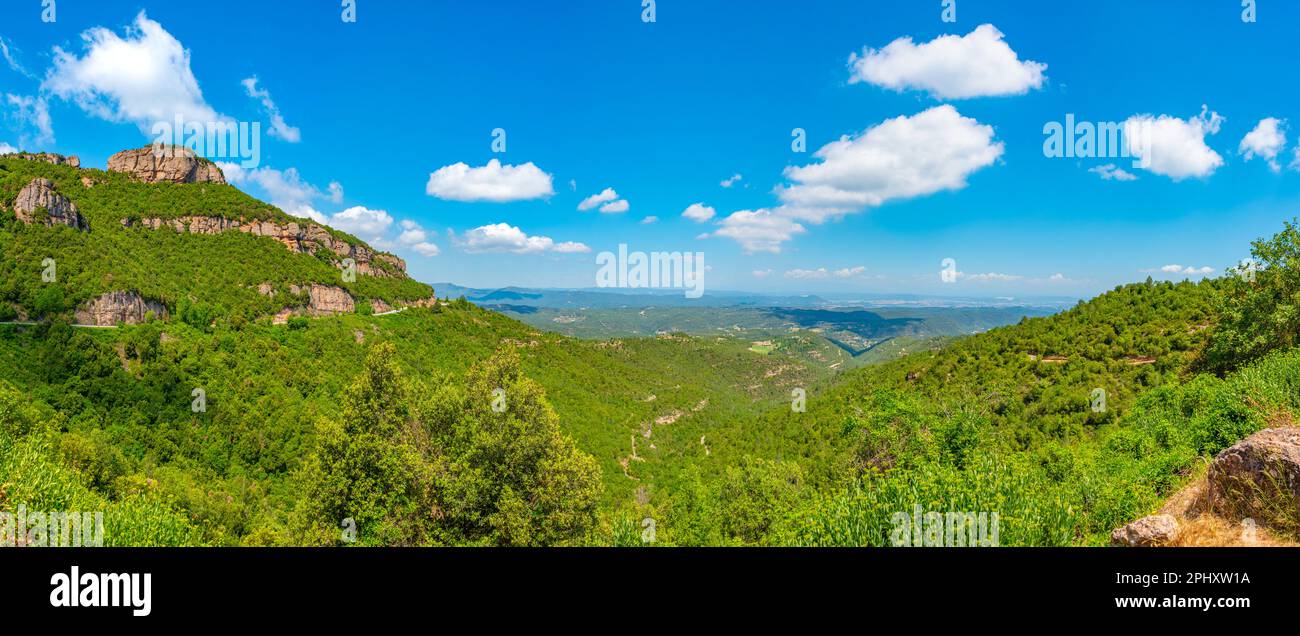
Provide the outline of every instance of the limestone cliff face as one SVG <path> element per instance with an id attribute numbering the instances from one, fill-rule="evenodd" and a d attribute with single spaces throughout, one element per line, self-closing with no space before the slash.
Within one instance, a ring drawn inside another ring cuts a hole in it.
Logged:
<path id="1" fill-rule="evenodd" d="M 42 222 L 47 226 L 64 225 L 83 231 L 90 229 L 74 204 L 56 191 L 53 182 L 39 177 L 31 182 L 20 191 L 13 204 L 13 208 L 18 219 L 27 224 L 37 224 L 40 210 L 45 210 L 45 216 Z"/>
<path id="2" fill-rule="evenodd" d="M 78 157 L 74 156 L 67 156 L 51 153 L 14 153 L 2 156 L 32 161 L 39 161 L 56 165 L 67 165 L 76 168 L 80 168 L 80 161 Z"/>
<path id="3" fill-rule="evenodd" d="M 354 245 L 336 238 L 322 226 L 312 223 L 262 221 L 200 216 L 188 216 L 170 220 L 147 218 L 139 221 L 140 226 L 156 230 L 168 227 L 179 233 L 214 234 L 229 231 L 238 231 L 274 239 L 295 253 L 314 253 L 319 249 L 328 249 L 341 259 L 352 258 L 359 274 L 381 277 L 389 277 L 394 275 L 377 266 L 375 262 L 384 262 L 405 273 L 406 262 L 395 256 L 379 253 L 363 245 Z M 123 225 L 132 226 L 131 221 L 123 220 Z"/>
<path id="4" fill-rule="evenodd" d="M 308 308 L 309 313 L 313 315 L 330 315 L 344 313 L 353 313 L 355 309 L 355 302 L 352 296 L 342 288 L 317 284 L 312 284 L 309 291 L 310 301 Z"/>
<path id="5" fill-rule="evenodd" d="M 108 171 L 130 174 L 136 180 L 148 183 L 168 182 L 173 183 L 202 183 L 206 182 L 222 184 L 226 183 L 223 173 L 214 163 L 198 156 L 188 148 L 172 146 L 166 148 L 159 154 L 151 145 L 143 148 L 122 151 L 111 156 L 108 161 Z"/>
<path id="6" fill-rule="evenodd" d="M 147 314 L 152 311 L 159 320 L 167 318 L 167 310 L 162 304 L 144 299 L 140 294 L 134 291 L 117 291 L 105 294 L 91 301 L 84 307 L 75 313 L 75 319 L 78 324 L 101 326 L 113 326 L 119 324 L 139 324 L 144 322 Z"/>

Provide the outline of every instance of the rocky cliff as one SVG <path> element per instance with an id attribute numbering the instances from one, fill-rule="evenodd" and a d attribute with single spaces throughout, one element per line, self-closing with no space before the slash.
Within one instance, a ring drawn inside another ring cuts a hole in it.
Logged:
<path id="1" fill-rule="evenodd" d="M 188 216 L 175 219 L 146 218 L 138 221 L 139 226 L 155 230 L 169 227 L 175 231 L 210 235 L 228 231 L 238 231 L 274 239 L 295 253 L 314 253 L 320 249 L 329 250 L 341 259 L 352 258 L 359 274 L 381 277 L 394 275 L 374 264 L 383 261 L 404 274 L 406 262 L 395 256 L 376 252 L 365 245 L 355 245 L 336 238 L 322 226 L 311 223 L 261 221 L 202 216 Z M 124 218 L 122 225 L 129 227 L 137 224 Z"/>
<path id="2" fill-rule="evenodd" d="M 20 191 L 13 204 L 14 211 L 18 219 L 27 224 L 42 223 L 48 226 L 63 225 L 84 231 L 89 229 L 88 225 L 77 209 L 76 205 L 56 191 L 54 183 L 42 177 L 32 181 Z"/>
<path id="3" fill-rule="evenodd" d="M 84 307 L 75 313 L 75 319 L 78 324 L 100 326 L 113 326 L 119 324 L 139 324 L 144 322 L 150 311 L 159 319 L 165 319 L 167 315 L 166 308 L 160 303 L 144 299 L 140 294 L 134 291 L 117 291 L 106 294 L 91 301 Z"/>
<path id="4" fill-rule="evenodd" d="M 188 148 L 172 146 L 165 147 L 160 153 L 152 145 L 142 148 L 122 151 L 111 156 L 108 161 L 108 171 L 130 174 L 136 180 L 148 183 L 166 182 L 175 183 L 198 183 L 207 182 L 225 184 L 226 181 L 222 172 L 214 163 L 197 155 Z"/>

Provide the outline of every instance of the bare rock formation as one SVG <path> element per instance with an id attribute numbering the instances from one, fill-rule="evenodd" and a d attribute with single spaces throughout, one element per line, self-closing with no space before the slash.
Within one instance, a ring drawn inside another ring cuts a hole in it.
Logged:
<path id="1" fill-rule="evenodd" d="M 313 284 L 309 290 L 310 302 L 308 308 L 309 313 L 316 315 L 327 315 L 343 313 L 351 313 L 355 311 L 355 301 L 347 291 L 338 287 L 317 284 Z"/>
<path id="2" fill-rule="evenodd" d="M 90 229 L 73 202 L 56 191 L 53 182 L 43 178 L 36 178 L 22 189 L 14 201 L 13 208 L 18 219 L 27 224 L 42 222 L 47 226 L 64 225 L 83 231 Z M 42 209 L 45 217 L 40 219 Z"/>
<path id="3" fill-rule="evenodd" d="M 139 324 L 144 322 L 150 311 L 159 319 L 167 318 L 167 310 L 162 304 L 144 299 L 139 293 L 132 291 L 116 291 L 104 295 L 91 301 L 83 308 L 75 313 L 76 322 L 83 325 L 112 326 L 119 324 Z"/>
<path id="4" fill-rule="evenodd" d="M 137 180 L 148 183 L 168 182 L 173 183 L 202 183 L 206 182 L 222 184 L 226 183 L 223 173 L 214 163 L 197 155 L 191 149 L 175 146 L 168 146 L 156 151 L 152 145 L 142 148 L 122 151 L 111 156 L 108 161 L 108 171 L 127 173 Z"/>
<path id="5" fill-rule="evenodd" d="M 1118 545 L 1133 547 L 1153 547 L 1167 544 L 1176 538 L 1179 528 L 1177 520 L 1171 515 L 1161 514 L 1142 518 L 1114 531 L 1111 536 L 1112 542 Z"/>
<path id="6" fill-rule="evenodd" d="M 1277 514 L 1300 509 L 1300 428 L 1275 428 L 1259 431 L 1218 454 L 1207 471 L 1208 493 L 1211 508 L 1218 514 L 1232 519 L 1253 518 L 1267 522 L 1272 520 Z"/>

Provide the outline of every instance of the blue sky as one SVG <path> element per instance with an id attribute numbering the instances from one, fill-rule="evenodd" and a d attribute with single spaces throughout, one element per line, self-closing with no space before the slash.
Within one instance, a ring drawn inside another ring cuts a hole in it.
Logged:
<path id="1" fill-rule="evenodd" d="M 262 124 L 260 165 L 229 176 L 244 190 L 298 214 L 315 216 L 405 257 L 415 278 L 474 286 L 593 287 L 598 253 L 626 242 L 631 250 L 704 252 L 707 290 L 909 292 L 975 296 L 1092 295 L 1127 281 L 1216 274 L 1247 255 L 1250 240 L 1274 233 L 1300 209 L 1300 172 L 1293 167 L 1300 102 L 1291 59 L 1300 6 L 1280 0 L 1258 0 L 1256 22 L 1244 22 L 1240 0 L 1089 2 L 1085 10 L 1050 2 L 956 0 L 956 22 L 944 22 L 942 0 L 758 2 L 659 0 L 648 23 L 640 0 L 457 2 L 356 1 L 356 23 L 344 22 L 336 0 L 199 3 L 57 0 L 55 22 L 42 22 L 42 0 L 7 0 L 0 8 L 0 38 L 7 57 L 0 69 L 0 145 L 80 155 L 85 165 L 102 168 L 113 151 L 146 145 L 158 114 L 177 111 Z M 1044 124 L 1064 121 L 1068 112 L 1083 122 L 1151 121 L 1157 126 L 1154 161 L 1144 169 L 1128 158 L 1052 158 L 1044 154 Z M 609 187 L 628 208 L 578 210 L 581 202 Z M 941 262 L 950 257 L 960 273 L 954 284 L 940 282 Z M 715 212 L 702 222 L 682 216 L 696 202 Z M 791 131 L 806 130 L 807 153 L 793 153 Z M 493 153 L 493 130 L 505 130 L 506 152 Z M 817 151 L 844 138 L 841 153 Z"/>

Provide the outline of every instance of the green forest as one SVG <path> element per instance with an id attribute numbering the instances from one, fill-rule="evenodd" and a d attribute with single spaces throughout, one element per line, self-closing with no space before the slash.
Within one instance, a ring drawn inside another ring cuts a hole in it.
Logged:
<path id="1" fill-rule="evenodd" d="M 869 366 L 835 371 L 804 356 L 754 352 L 744 340 L 681 335 L 589 341 L 546 332 L 459 299 L 380 316 L 368 311 L 272 324 L 272 314 L 306 301 L 289 288 L 314 283 L 339 285 L 359 300 L 394 304 L 428 298 L 434 290 L 405 276 L 342 279 L 331 255 L 293 253 L 271 239 L 233 232 L 210 236 L 126 226 L 122 219 L 194 216 L 285 220 L 282 212 L 222 184 L 133 184 L 125 175 L 5 158 L 0 161 L 0 398 L 0 510 L 104 511 L 106 546 L 889 546 L 893 516 L 916 509 L 998 511 L 1001 546 L 1105 545 L 1114 528 L 1151 513 L 1200 474 L 1213 455 L 1259 429 L 1292 421 L 1300 406 L 1300 230 L 1293 222 L 1251 246 L 1258 268 L 1196 283 L 1146 281 L 1125 285 L 1053 316 L 1034 318 Z M 167 306 L 169 316 L 111 329 L 74 326 L 71 313 L 93 297 L 126 289 Z M 76 204 L 91 230 L 23 223 L 8 209 L 20 189 L 39 175 Z M 1264 521 L 1276 536 L 1300 539 L 1295 510 Z M 47 257 L 58 262 L 57 282 L 41 278 Z"/>

